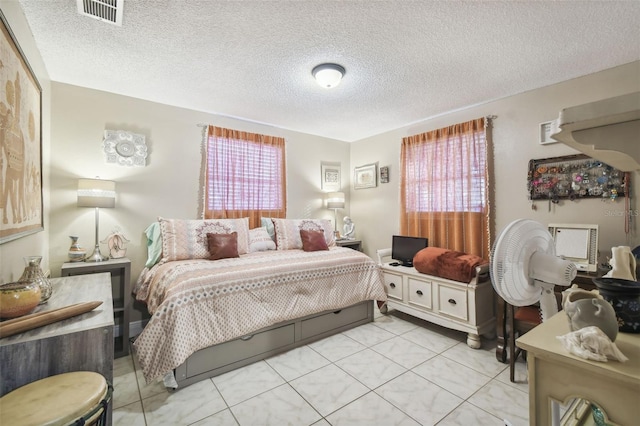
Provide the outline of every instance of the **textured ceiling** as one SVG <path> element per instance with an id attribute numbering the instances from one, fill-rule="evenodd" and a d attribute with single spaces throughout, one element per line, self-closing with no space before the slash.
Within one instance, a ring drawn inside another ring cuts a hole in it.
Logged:
<path id="1" fill-rule="evenodd" d="M 122 27 L 78 15 L 75 0 L 20 0 L 51 80 L 206 112 L 230 116 L 345 141 L 357 140 L 457 109 L 538 88 L 640 59 L 640 1 L 629 1 L 299 1 L 125 0 Z M 312 68 L 322 62 L 334 62 L 346 67 L 346 75 L 339 87 L 329 90 L 317 86 L 311 76 Z"/>

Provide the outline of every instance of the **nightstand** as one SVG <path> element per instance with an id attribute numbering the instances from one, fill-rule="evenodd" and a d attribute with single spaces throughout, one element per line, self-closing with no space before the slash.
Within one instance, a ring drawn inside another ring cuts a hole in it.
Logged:
<path id="1" fill-rule="evenodd" d="M 113 301 L 113 313 L 115 326 L 118 331 L 114 331 L 114 356 L 119 357 L 128 355 L 129 351 L 129 319 L 131 306 L 130 273 L 131 263 L 129 259 L 125 258 L 121 258 L 98 262 L 68 262 L 63 264 L 61 270 L 61 276 L 72 276 L 108 272 L 111 274 L 111 282 Z"/>
<path id="2" fill-rule="evenodd" d="M 336 245 L 342 247 L 346 247 L 359 251 L 361 251 L 361 240 L 336 240 Z"/>

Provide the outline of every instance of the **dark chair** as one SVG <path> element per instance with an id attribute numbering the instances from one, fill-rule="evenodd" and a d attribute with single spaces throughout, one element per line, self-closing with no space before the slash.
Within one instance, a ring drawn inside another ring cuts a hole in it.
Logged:
<path id="1" fill-rule="evenodd" d="M 498 296 L 497 307 L 498 316 L 497 321 L 497 336 L 498 340 L 496 350 L 496 358 L 503 363 L 509 362 L 510 368 L 510 381 L 514 382 L 515 368 L 515 363 L 521 354 L 526 358 L 526 352 L 515 345 L 516 339 L 532 329 L 542 322 L 539 304 L 520 307 L 511 305 Z M 561 309 L 561 293 L 557 290 L 555 293 L 558 309 Z"/>
<path id="2" fill-rule="evenodd" d="M 510 379 L 511 383 L 515 381 L 515 363 L 521 353 L 525 358 L 527 352 L 515 345 L 515 340 L 541 323 L 541 318 L 539 306 L 535 305 L 530 306 L 518 307 L 509 304 L 505 302 L 506 311 L 505 315 L 507 323 L 507 334 L 509 353 Z"/>

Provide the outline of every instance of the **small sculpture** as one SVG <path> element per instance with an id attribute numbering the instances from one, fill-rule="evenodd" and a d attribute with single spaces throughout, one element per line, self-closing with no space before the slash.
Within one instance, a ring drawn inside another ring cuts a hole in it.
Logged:
<path id="1" fill-rule="evenodd" d="M 352 240 L 354 239 L 355 225 L 349 216 L 345 216 L 344 218 L 343 233 L 342 238 L 345 239 Z"/>
<path id="2" fill-rule="evenodd" d="M 110 258 L 115 259 L 121 258 L 125 257 L 127 249 L 123 246 L 130 241 L 118 230 L 115 230 L 104 240 L 100 242 L 108 244 L 109 250 Z"/>

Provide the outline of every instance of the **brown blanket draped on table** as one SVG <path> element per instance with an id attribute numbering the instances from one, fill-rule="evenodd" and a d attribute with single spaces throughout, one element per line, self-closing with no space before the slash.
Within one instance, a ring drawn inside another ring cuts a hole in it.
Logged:
<path id="1" fill-rule="evenodd" d="M 488 262 L 478 256 L 461 252 L 435 247 L 428 247 L 418 252 L 413 259 L 413 264 L 416 270 L 422 273 L 462 282 L 469 282 L 475 277 L 475 268 L 480 265 Z"/>

